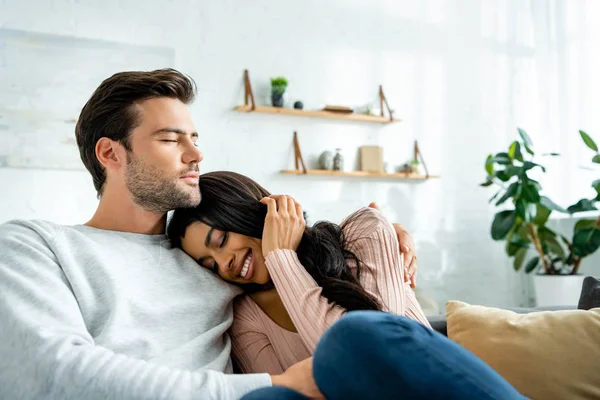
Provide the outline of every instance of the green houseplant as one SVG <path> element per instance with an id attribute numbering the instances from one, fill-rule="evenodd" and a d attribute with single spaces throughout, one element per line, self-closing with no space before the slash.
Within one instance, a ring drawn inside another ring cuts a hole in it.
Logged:
<path id="1" fill-rule="evenodd" d="M 284 77 L 277 77 L 275 78 L 271 78 L 271 95 L 272 105 L 275 107 L 283 107 L 283 95 L 287 87 L 288 83 L 287 79 Z"/>
<path id="2" fill-rule="evenodd" d="M 487 177 L 482 186 L 496 185 L 499 189 L 489 202 L 496 201 L 495 206 L 501 206 L 510 200 L 508 208 L 496 214 L 491 226 L 491 235 L 494 240 L 506 240 L 506 253 L 514 259 L 514 268 L 519 271 L 525 263 L 525 272 L 530 273 L 542 267 L 545 274 L 576 274 L 582 259 L 596 251 L 600 245 L 600 219 L 581 219 L 577 222 L 571 239 L 552 231 L 546 224 L 550 215 L 554 211 L 571 214 L 587 211 L 597 210 L 596 204 L 600 199 L 600 179 L 593 182 L 592 186 L 596 192 L 596 196 L 590 199 L 584 198 L 565 209 L 559 206 L 542 193 L 542 188 L 538 181 L 532 179 L 530 175 L 533 170 L 538 169 L 545 173 L 545 167 L 536 162 L 531 140 L 524 130 L 519 129 L 519 139 L 512 142 L 507 151 L 488 156 L 485 163 Z M 584 131 L 579 132 L 586 145 L 596 153 L 592 158 L 592 162 L 600 164 L 600 156 L 596 143 Z M 528 249 L 534 249 L 536 254 L 524 263 Z M 550 153 L 553 157 L 559 154 Z"/>
<path id="3" fill-rule="evenodd" d="M 594 253 L 600 246 L 600 218 L 591 219 L 582 218 L 577 221 L 570 238 L 555 232 L 546 225 L 552 212 L 558 212 L 572 215 L 587 211 L 597 210 L 596 206 L 600 199 L 600 179 L 595 180 L 591 185 L 595 190 L 595 197 L 582 199 L 565 209 L 556 204 L 544 194 L 540 183 L 531 177 L 535 170 L 545 174 L 546 169 L 537 160 L 530 137 L 524 130 L 518 129 L 519 137 L 511 143 L 507 151 L 488 156 L 485 163 L 486 179 L 481 185 L 485 187 L 494 186 L 499 189 L 489 201 L 504 209 L 496 213 L 491 226 L 491 236 L 495 241 L 505 240 L 505 252 L 513 259 L 514 270 L 519 271 L 524 267 L 526 273 L 537 272 L 549 276 L 577 275 L 582 259 Z M 593 163 L 600 163 L 600 155 L 598 147 L 592 138 L 581 130 L 580 135 L 586 145 L 595 152 L 591 159 Z M 555 152 L 545 156 L 558 156 Z"/>

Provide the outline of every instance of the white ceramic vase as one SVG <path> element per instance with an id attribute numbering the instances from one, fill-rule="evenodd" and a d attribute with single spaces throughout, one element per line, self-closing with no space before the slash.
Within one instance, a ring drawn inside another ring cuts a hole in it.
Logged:
<path id="1" fill-rule="evenodd" d="M 584 278 L 584 275 L 535 275 L 533 278 L 535 291 L 536 305 L 544 307 L 549 306 L 576 306 L 578 303 Z"/>

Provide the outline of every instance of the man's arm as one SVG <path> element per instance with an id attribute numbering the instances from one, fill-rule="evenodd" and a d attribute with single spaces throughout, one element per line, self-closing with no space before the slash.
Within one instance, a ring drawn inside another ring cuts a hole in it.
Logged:
<path id="1" fill-rule="evenodd" d="M 11 223 L 0 226 L 0 398 L 71 399 L 138 399 L 161 398 L 184 399 L 198 398 L 209 399 L 237 399 L 253 389 L 272 385 L 268 374 L 240 375 L 228 375 L 217 371 L 203 370 L 194 372 L 174 369 L 115 353 L 95 344 L 85 325 L 75 297 L 54 255 L 44 238 L 24 224 Z"/>

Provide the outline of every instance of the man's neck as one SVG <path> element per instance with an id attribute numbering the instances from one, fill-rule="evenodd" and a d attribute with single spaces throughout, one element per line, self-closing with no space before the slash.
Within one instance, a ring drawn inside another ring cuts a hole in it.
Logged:
<path id="1" fill-rule="evenodd" d="M 165 231 L 166 219 L 166 213 L 157 213 L 145 210 L 135 203 L 127 191 L 112 191 L 107 187 L 102 195 L 96 211 L 93 216 L 85 225 L 99 229 L 145 234 L 163 234 Z"/>

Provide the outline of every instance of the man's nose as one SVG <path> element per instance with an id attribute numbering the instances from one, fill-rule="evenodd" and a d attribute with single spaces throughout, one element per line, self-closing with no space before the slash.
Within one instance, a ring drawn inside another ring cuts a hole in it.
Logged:
<path id="1" fill-rule="evenodd" d="M 182 156 L 182 162 L 186 164 L 199 163 L 203 160 L 203 155 L 201 151 L 192 143 L 190 143 L 186 148 Z"/>

